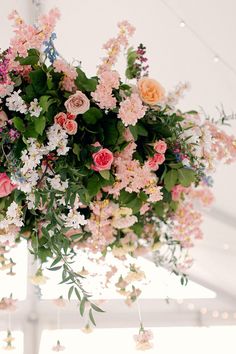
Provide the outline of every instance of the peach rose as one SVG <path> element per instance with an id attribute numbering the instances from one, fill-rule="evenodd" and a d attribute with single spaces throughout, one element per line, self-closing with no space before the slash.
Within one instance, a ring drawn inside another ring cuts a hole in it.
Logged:
<path id="1" fill-rule="evenodd" d="M 63 124 L 63 128 L 66 130 L 67 134 L 72 135 L 76 134 L 77 130 L 77 122 L 73 120 L 65 120 L 67 121 Z"/>
<path id="2" fill-rule="evenodd" d="M 17 186 L 13 184 L 10 179 L 5 172 L 4 173 L 0 173 L 0 198 L 8 196 L 16 187 Z"/>
<path id="3" fill-rule="evenodd" d="M 67 120 L 67 115 L 63 112 L 61 112 L 57 114 L 54 118 L 54 122 L 57 124 L 58 124 L 63 127 L 64 124 Z"/>
<path id="4" fill-rule="evenodd" d="M 68 112 L 73 115 L 83 114 L 84 113 L 88 110 L 90 106 L 90 102 L 86 95 L 84 94 L 80 91 L 76 91 L 76 93 L 70 96 L 66 102 L 65 101 L 65 106 Z"/>
<path id="5" fill-rule="evenodd" d="M 96 171 L 109 170 L 111 167 L 113 160 L 114 160 L 113 153 L 109 150 L 105 148 L 102 148 L 97 152 L 92 155 L 93 161 L 94 161 L 94 165 L 91 166 L 92 169 Z"/>
<path id="6" fill-rule="evenodd" d="M 164 98 L 165 92 L 164 88 L 162 87 L 160 83 L 153 79 L 148 78 L 146 77 L 142 77 L 138 82 L 138 88 L 140 97 L 144 103 L 151 105 L 154 105 L 161 101 Z"/>
<path id="7" fill-rule="evenodd" d="M 0 127 L 1 129 L 4 125 L 5 127 L 6 121 L 7 123 L 8 118 L 5 112 L 4 111 L 0 111 Z"/>

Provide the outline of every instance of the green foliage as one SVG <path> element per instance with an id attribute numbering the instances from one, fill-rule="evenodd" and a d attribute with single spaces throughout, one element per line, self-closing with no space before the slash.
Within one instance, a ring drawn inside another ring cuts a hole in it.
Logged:
<path id="1" fill-rule="evenodd" d="M 95 91 L 97 84 L 97 79 L 94 78 L 88 79 L 83 71 L 79 68 L 77 68 L 77 73 L 78 75 L 75 81 L 75 83 L 78 89 L 84 91 L 91 92 Z"/>
<path id="2" fill-rule="evenodd" d="M 88 124 L 95 124 L 102 118 L 103 114 L 101 110 L 95 107 L 93 107 L 88 110 L 88 111 L 83 114 L 83 120 Z"/>

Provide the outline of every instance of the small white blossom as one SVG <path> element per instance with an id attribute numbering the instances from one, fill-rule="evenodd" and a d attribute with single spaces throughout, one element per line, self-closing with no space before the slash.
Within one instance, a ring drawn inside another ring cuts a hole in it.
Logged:
<path id="1" fill-rule="evenodd" d="M 66 155 L 69 150 L 69 147 L 67 147 L 68 140 L 68 136 L 66 132 L 60 125 L 56 124 L 54 124 L 48 129 L 47 134 L 48 142 L 48 146 L 47 146 L 50 151 L 57 150 L 57 154 L 60 156 L 61 155 Z"/>
<path id="2" fill-rule="evenodd" d="M 42 110 L 42 109 L 39 105 L 38 101 L 36 98 L 30 103 L 29 112 L 31 115 L 32 116 L 39 117 Z"/>
<path id="3" fill-rule="evenodd" d="M 79 229 L 81 225 L 83 225 L 82 226 L 87 224 L 87 219 L 86 221 L 84 216 L 79 212 L 75 210 L 71 209 L 68 214 L 66 217 L 66 215 L 62 215 L 63 218 L 65 222 L 65 227 L 70 227 L 75 229 Z"/>
<path id="4" fill-rule="evenodd" d="M 49 179 L 48 177 L 49 184 L 50 183 L 53 189 L 64 192 L 68 187 L 68 181 L 61 181 L 60 175 L 55 175 L 54 177 Z"/>

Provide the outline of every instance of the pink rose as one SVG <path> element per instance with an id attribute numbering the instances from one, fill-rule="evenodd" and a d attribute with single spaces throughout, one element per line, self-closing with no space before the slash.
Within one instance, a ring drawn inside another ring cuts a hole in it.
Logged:
<path id="1" fill-rule="evenodd" d="M 66 112 L 68 113 L 66 113 L 67 119 L 71 120 L 75 120 L 76 119 L 76 115 L 74 115 L 70 113 Z"/>
<path id="2" fill-rule="evenodd" d="M 5 112 L 4 111 L 0 111 L 0 128 L 4 126 L 5 126 L 6 122 L 7 122 L 8 118 Z"/>
<path id="3" fill-rule="evenodd" d="M 113 153 L 109 150 L 105 148 L 102 148 L 97 152 L 92 155 L 93 161 L 94 161 L 94 165 L 91 166 L 92 169 L 96 171 L 109 170 L 111 167 L 113 160 L 114 160 Z"/>
<path id="4" fill-rule="evenodd" d="M 54 122 L 59 125 L 63 127 L 64 124 L 67 120 L 67 115 L 65 113 L 61 112 L 57 114 L 54 118 Z"/>
<path id="5" fill-rule="evenodd" d="M 76 93 L 70 96 L 66 102 L 65 101 L 65 106 L 68 112 L 72 114 L 72 115 L 76 115 L 85 113 L 89 108 L 90 106 L 90 102 L 86 95 L 84 94 L 80 91 L 76 91 Z"/>
<path id="6" fill-rule="evenodd" d="M 72 135 L 76 134 L 77 130 L 77 122 L 73 120 L 69 120 L 69 119 L 63 124 L 63 128 L 66 130 L 67 134 Z"/>
<path id="7" fill-rule="evenodd" d="M 163 141 L 161 140 L 157 140 L 159 141 L 155 142 L 154 146 L 154 150 L 159 153 L 162 154 L 164 154 L 165 153 L 167 148 L 167 144 Z"/>
<path id="8" fill-rule="evenodd" d="M 153 157 L 148 159 L 148 164 L 149 168 L 155 171 L 159 168 L 159 164 L 160 166 L 165 160 L 165 156 L 162 154 L 156 153 Z"/>
<path id="9" fill-rule="evenodd" d="M 163 154 L 157 153 L 154 155 L 154 158 L 157 164 L 158 163 L 160 166 L 165 160 L 165 156 Z"/>
<path id="10" fill-rule="evenodd" d="M 8 196 L 16 187 L 17 186 L 13 184 L 10 179 L 5 172 L 4 173 L 0 173 L 0 198 Z"/>

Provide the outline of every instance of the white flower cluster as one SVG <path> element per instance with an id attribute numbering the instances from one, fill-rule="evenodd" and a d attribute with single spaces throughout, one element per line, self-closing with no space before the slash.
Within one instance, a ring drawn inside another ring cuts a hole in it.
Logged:
<path id="1" fill-rule="evenodd" d="M 47 148 L 50 151 L 56 150 L 58 155 L 66 155 L 70 148 L 68 147 L 67 146 L 68 140 L 68 136 L 66 132 L 60 125 L 56 124 L 55 124 L 50 127 L 49 128 L 47 132 L 48 144 Z"/>
<path id="2" fill-rule="evenodd" d="M 70 209 L 68 215 L 62 214 L 62 218 L 65 222 L 65 227 L 68 227 L 76 229 L 80 229 L 80 226 L 86 225 L 87 224 L 87 220 L 85 219 L 84 215 L 83 215 L 75 209 Z"/>
<path id="3" fill-rule="evenodd" d="M 47 131 L 48 143 L 45 147 L 42 143 L 41 145 L 35 138 L 29 138 L 27 141 L 28 147 L 22 152 L 21 159 L 23 166 L 19 172 L 20 177 L 13 176 L 13 182 L 17 184 L 19 189 L 26 193 L 30 194 L 35 186 L 36 186 L 40 176 L 37 170 L 37 168 L 43 158 L 43 156 L 48 155 L 51 151 L 56 150 L 58 155 L 66 155 L 69 150 L 69 147 L 67 147 L 68 140 L 68 136 L 63 128 L 56 124 L 52 125 Z M 55 176 L 50 182 L 53 188 L 61 191 L 65 191 L 68 186 L 68 182 L 61 182 L 58 178 L 60 176 Z"/>
<path id="4" fill-rule="evenodd" d="M 30 104 L 29 108 L 29 112 L 31 116 L 39 117 L 42 110 L 42 109 L 39 105 L 38 100 L 35 98 Z"/>
<path id="5" fill-rule="evenodd" d="M 40 176 L 37 171 L 37 167 L 40 163 L 44 155 L 48 153 L 48 150 L 44 146 L 39 144 L 36 139 L 30 137 L 27 141 L 28 146 L 26 150 L 23 150 L 21 157 L 21 161 L 23 162 L 23 166 L 20 170 L 20 179 L 16 176 L 12 178 L 14 182 L 18 185 L 18 189 L 26 193 L 31 193 L 34 186 L 36 186 Z"/>
<path id="6" fill-rule="evenodd" d="M 61 181 L 60 175 L 56 175 L 52 178 L 48 178 L 48 181 L 51 185 L 53 189 L 63 192 L 68 188 L 68 181 Z"/>
<path id="7" fill-rule="evenodd" d="M 10 109 L 8 110 L 19 112 L 23 114 L 25 114 L 27 111 L 27 106 L 23 99 L 22 99 L 20 95 L 21 91 L 22 90 L 17 90 L 19 91 L 13 91 L 6 100 L 6 106 Z"/>
<path id="8" fill-rule="evenodd" d="M 14 225 L 17 227 L 21 227 L 25 224 L 23 224 L 22 213 L 21 207 L 15 202 L 13 201 L 8 208 L 6 213 L 6 217 L 0 222 L 0 229 L 7 229 L 10 225 Z"/>

